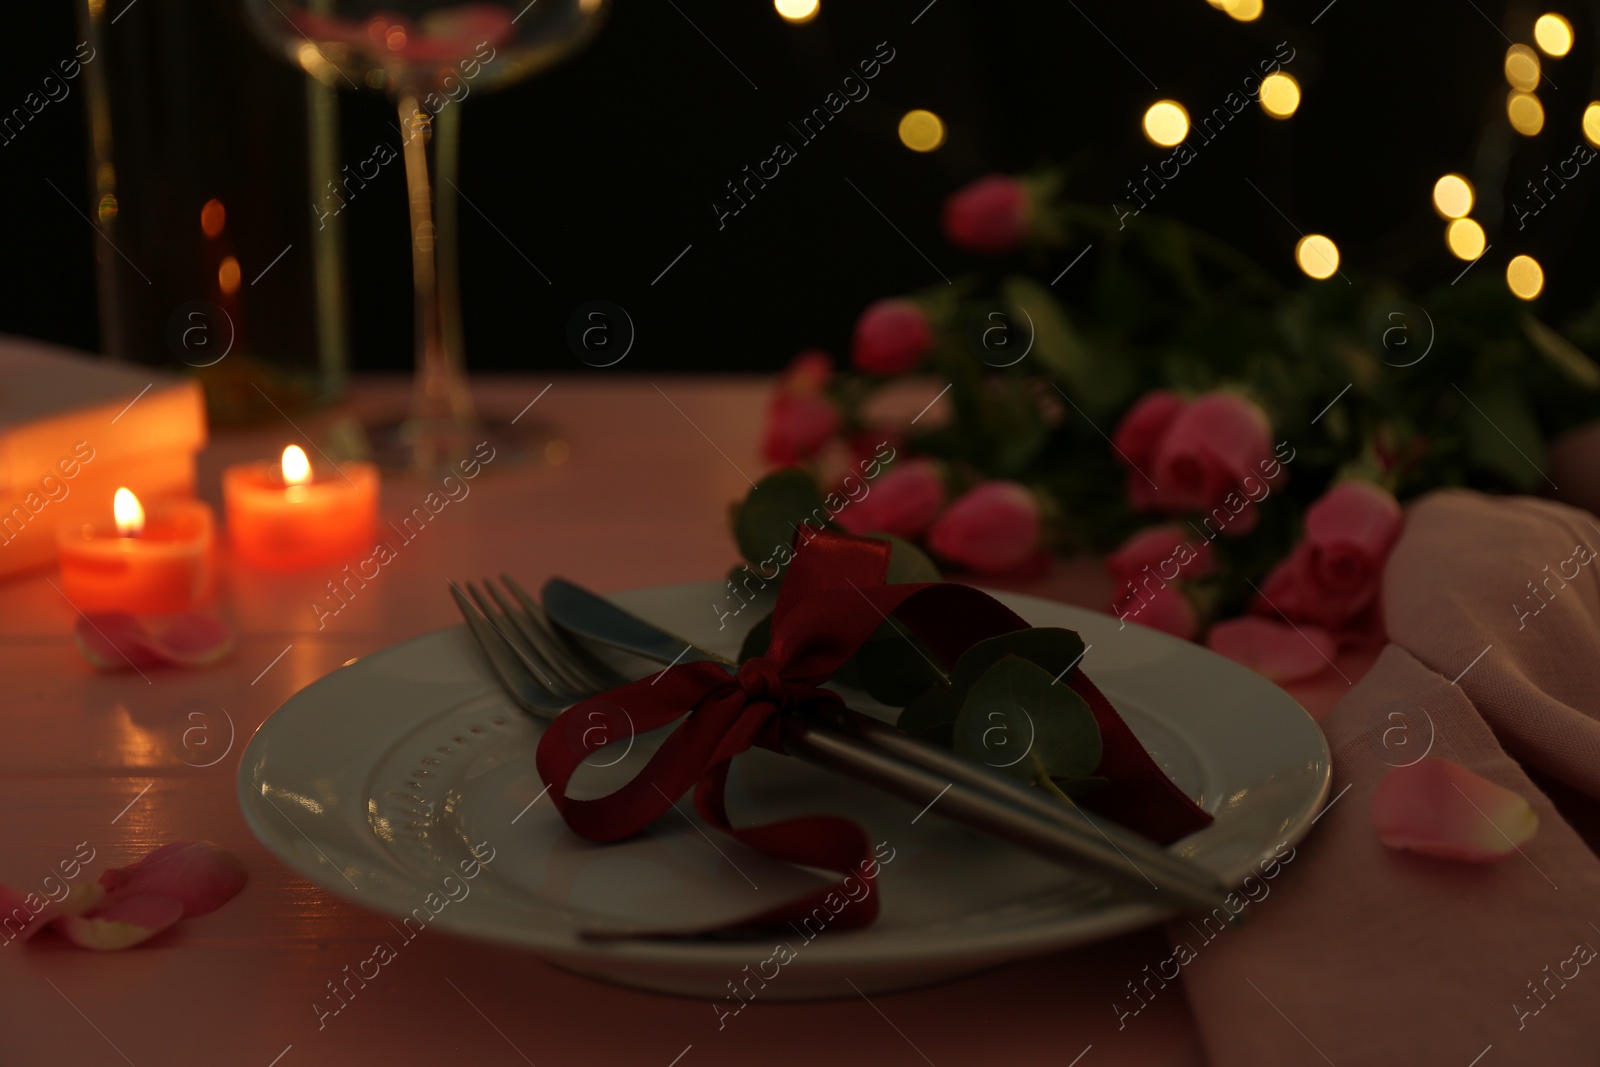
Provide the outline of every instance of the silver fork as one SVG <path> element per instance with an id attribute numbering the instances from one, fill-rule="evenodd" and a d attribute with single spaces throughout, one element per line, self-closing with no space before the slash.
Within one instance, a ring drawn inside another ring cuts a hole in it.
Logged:
<path id="1" fill-rule="evenodd" d="M 994 776 L 979 775 L 959 757 L 936 749 L 930 761 L 911 738 L 858 713 L 824 709 L 819 715 L 785 714 L 779 719 L 785 751 L 809 763 L 842 773 L 929 809 L 937 805 L 942 814 L 1049 859 L 1092 874 L 1151 902 L 1190 911 L 1232 913 L 1224 904 L 1228 891 L 1205 869 L 1115 826 L 1103 827 L 1076 808 L 1057 807 L 1022 786 Z M 537 718 L 551 719 L 571 705 L 630 680 L 550 623 L 541 605 L 508 576 L 501 575 L 509 598 L 485 578 L 486 597 L 469 581 L 466 594 L 452 582 L 451 591 L 470 630 L 514 703 Z"/>
<path id="2" fill-rule="evenodd" d="M 458 607 L 504 688 L 521 709 L 541 719 L 553 719 L 576 702 L 632 681 L 552 626 L 540 605 L 507 575 L 501 578 L 517 605 L 513 607 L 490 579 L 483 579 L 487 599 L 472 582 L 466 582 L 466 594 L 453 582 L 448 583 Z"/>

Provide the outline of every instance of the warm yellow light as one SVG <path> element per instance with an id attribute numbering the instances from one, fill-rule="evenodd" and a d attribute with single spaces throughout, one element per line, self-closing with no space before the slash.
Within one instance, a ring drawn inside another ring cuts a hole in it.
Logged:
<path id="1" fill-rule="evenodd" d="M 220 235 L 224 229 L 226 218 L 226 213 L 223 203 L 217 199 L 210 199 L 203 205 L 200 215 L 200 221 L 202 232 L 208 237 L 214 238 Z"/>
<path id="2" fill-rule="evenodd" d="M 1542 268 L 1535 259 L 1526 255 L 1518 255 L 1511 260 L 1506 269 L 1506 278 L 1508 286 L 1514 295 L 1524 300 L 1532 300 L 1542 291 L 1544 280 Z"/>
<path id="3" fill-rule="evenodd" d="M 115 491 L 113 503 L 113 515 L 119 535 L 127 537 L 137 537 L 142 533 L 145 523 L 144 509 L 135 495 L 128 488 L 119 488 Z"/>
<path id="4" fill-rule="evenodd" d="M 1585 137 L 1593 145 L 1600 147 L 1600 101 L 1589 103 L 1584 112 L 1582 122 L 1582 129 Z"/>
<path id="5" fill-rule="evenodd" d="M 1534 38 L 1538 47 L 1548 55 L 1558 58 L 1564 56 L 1570 51 L 1574 39 L 1571 25 L 1562 15 L 1548 12 L 1537 19 L 1534 26 Z"/>
<path id="6" fill-rule="evenodd" d="M 1446 229 L 1446 243 L 1453 255 L 1464 260 L 1475 260 L 1483 253 L 1486 243 L 1485 232 L 1477 222 L 1469 218 L 1457 218 L 1450 222 Z"/>
<path id="7" fill-rule="evenodd" d="M 774 6 L 778 14 L 787 21 L 797 24 L 801 24 L 811 21 L 819 11 L 819 0 L 774 0 Z"/>
<path id="8" fill-rule="evenodd" d="M 1190 126 L 1188 113 L 1181 104 L 1171 100 L 1162 100 L 1150 106 L 1143 117 L 1143 130 L 1149 140 L 1160 146 L 1171 147 L 1182 143 L 1187 136 Z"/>
<path id="9" fill-rule="evenodd" d="M 1436 211 L 1444 218 L 1454 219 L 1463 217 L 1471 212 L 1474 202 L 1474 189 L 1470 182 L 1460 174 L 1447 174 L 1439 179 L 1435 184 L 1433 192 L 1433 201 Z"/>
<path id="10" fill-rule="evenodd" d="M 301 485 L 310 480 L 310 463 L 304 450 L 297 445 L 291 444 L 284 449 L 281 460 L 281 469 L 283 480 L 286 485 Z"/>
<path id="11" fill-rule="evenodd" d="M 1530 137 L 1539 134 L 1544 124 L 1544 111 L 1541 103 L 1537 96 L 1530 92 L 1514 91 L 1507 96 L 1507 113 L 1510 123 L 1517 132 Z"/>
<path id="12" fill-rule="evenodd" d="M 1538 87 L 1540 76 L 1540 62 L 1537 54 L 1529 45 L 1517 43 L 1510 46 L 1507 51 L 1504 62 L 1504 70 L 1507 81 L 1513 88 L 1530 92 Z"/>
<path id="13" fill-rule="evenodd" d="M 898 136 L 905 146 L 917 152 L 930 152 L 940 147 L 945 141 L 945 127 L 943 121 L 933 112 L 922 109 L 914 109 L 903 116 L 898 125 Z"/>
<path id="14" fill-rule="evenodd" d="M 1302 271 L 1312 278 L 1320 280 L 1330 277 L 1338 271 L 1339 255 L 1337 247 L 1330 238 L 1319 234 L 1312 234 L 1302 237 L 1295 247 L 1295 254 L 1297 262 Z"/>
<path id="15" fill-rule="evenodd" d="M 1211 0 L 1213 6 L 1219 8 L 1238 21 L 1249 22 L 1256 20 L 1262 14 L 1263 8 L 1262 0 Z"/>
<path id="16" fill-rule="evenodd" d="M 1298 82 L 1290 75 L 1280 72 L 1269 75 L 1261 81 L 1259 99 L 1262 108 L 1271 116 L 1282 120 L 1294 114 L 1300 104 L 1301 94 Z"/>

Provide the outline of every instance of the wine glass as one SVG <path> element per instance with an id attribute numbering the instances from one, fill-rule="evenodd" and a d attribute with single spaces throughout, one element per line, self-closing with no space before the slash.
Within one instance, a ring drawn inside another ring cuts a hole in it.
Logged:
<path id="1" fill-rule="evenodd" d="M 475 412 L 464 374 L 456 277 L 454 174 L 456 169 L 460 102 L 471 93 L 507 85 L 553 65 L 593 37 L 603 19 L 609 0 L 543 0 L 449 4 L 426 0 L 243 0 L 257 33 L 323 84 L 384 90 L 396 108 L 408 194 L 415 302 L 416 369 L 409 413 L 400 422 L 378 429 L 374 443 L 385 464 L 423 471 L 447 465 L 486 437 L 513 446 L 519 431 L 508 424 L 489 424 Z M 323 208 L 331 209 L 362 186 L 367 168 L 389 162 L 375 157 L 350 168 L 325 192 Z M 435 175 L 444 180 L 445 189 L 433 185 Z"/>

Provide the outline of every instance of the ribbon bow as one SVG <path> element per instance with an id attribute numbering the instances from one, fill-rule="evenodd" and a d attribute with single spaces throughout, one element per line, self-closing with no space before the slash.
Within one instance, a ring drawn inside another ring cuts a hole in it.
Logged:
<path id="1" fill-rule="evenodd" d="M 778 715 L 841 699 L 822 686 L 887 619 L 914 632 L 947 669 L 975 642 L 1029 626 L 1000 602 L 973 587 L 950 583 L 886 584 L 890 543 L 823 532 L 798 543 L 772 617 L 772 638 L 766 653 L 742 663 L 736 675 L 709 661 L 680 664 L 574 705 L 549 725 L 538 745 L 535 766 L 570 829 L 593 842 L 628 838 L 654 822 L 693 784 L 697 811 L 706 822 L 754 849 L 785 862 L 840 872 L 847 877 L 716 931 L 752 931 L 790 923 L 825 907 L 835 929 L 867 927 L 878 915 L 877 895 L 871 892 L 878 865 L 865 832 L 853 821 L 828 814 L 735 828 L 727 816 L 724 792 L 732 758 L 755 745 L 782 752 Z M 1087 702 L 1101 730 L 1103 754 L 1098 772 L 1111 780 L 1089 806 L 1160 841 L 1173 840 L 1209 823 L 1210 818 L 1164 776 L 1105 698 L 1079 670 L 1066 683 Z M 626 737 L 682 720 L 636 777 L 611 794 L 590 801 L 569 798 L 565 789 L 578 766 L 593 752 Z M 868 888 L 847 907 L 841 894 L 853 872 Z"/>

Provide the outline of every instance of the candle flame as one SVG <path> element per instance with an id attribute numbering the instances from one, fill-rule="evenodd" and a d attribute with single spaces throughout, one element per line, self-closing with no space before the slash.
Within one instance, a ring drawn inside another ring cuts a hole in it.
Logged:
<path id="1" fill-rule="evenodd" d="M 284 482 L 288 485 L 301 485 L 310 480 L 310 465 L 306 453 L 299 446 L 291 444 L 284 449 L 281 461 L 281 469 Z"/>
<path id="2" fill-rule="evenodd" d="M 141 534 L 145 524 L 145 515 L 144 510 L 138 499 L 131 491 L 124 487 L 116 490 L 113 503 L 113 512 L 116 526 L 119 534 L 128 537 L 136 537 Z"/>

